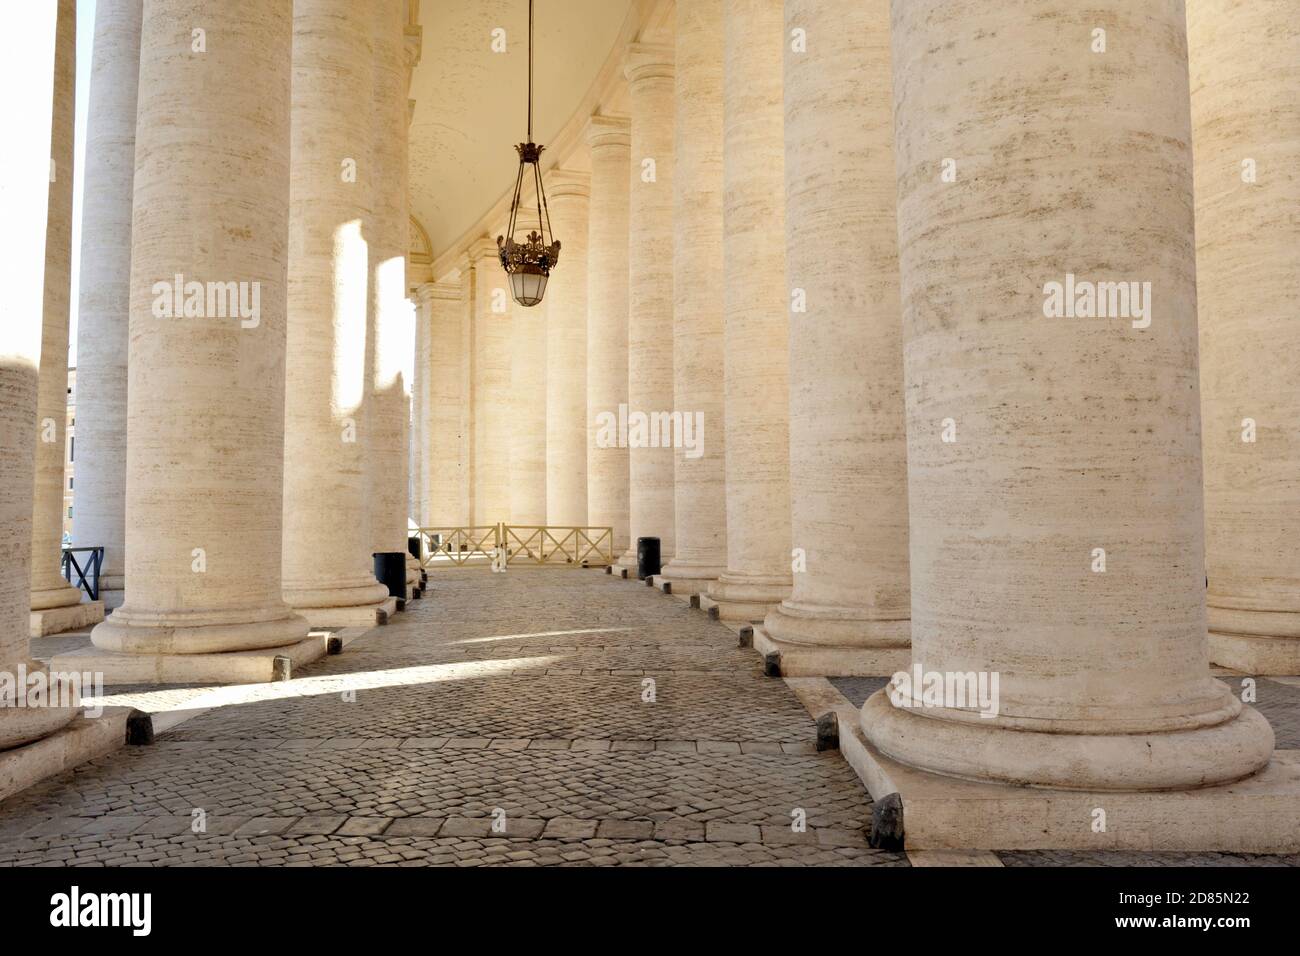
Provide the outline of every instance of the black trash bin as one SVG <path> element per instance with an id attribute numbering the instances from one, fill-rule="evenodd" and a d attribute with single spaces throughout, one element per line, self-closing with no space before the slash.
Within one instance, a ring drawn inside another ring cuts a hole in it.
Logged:
<path id="1" fill-rule="evenodd" d="M 379 552 L 373 554 L 375 577 L 379 582 L 387 587 L 390 595 L 397 598 L 400 604 L 404 604 L 406 597 L 406 566 L 407 556 L 405 552 Z"/>
<path id="2" fill-rule="evenodd" d="M 419 535 L 408 536 L 408 550 L 410 554 L 418 560 L 423 560 L 423 556 L 421 552 L 421 539 Z"/>
<path id="3" fill-rule="evenodd" d="M 637 575 L 639 581 L 661 573 L 661 540 L 657 537 L 638 537 L 637 542 Z"/>

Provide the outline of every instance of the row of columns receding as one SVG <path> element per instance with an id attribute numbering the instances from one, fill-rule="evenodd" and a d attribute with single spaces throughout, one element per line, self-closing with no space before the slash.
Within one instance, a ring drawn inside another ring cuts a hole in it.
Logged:
<path id="1" fill-rule="evenodd" d="M 1031 780 L 1062 786 L 1179 787 L 1241 777 L 1267 761 L 1273 740 L 1265 722 L 1208 676 L 1208 658 L 1256 674 L 1300 671 L 1300 554 L 1284 545 L 1300 498 L 1294 359 L 1279 352 L 1286 301 L 1295 294 L 1295 227 L 1264 212 L 1297 191 L 1275 128 L 1299 80 L 1276 9 L 1248 15 L 1228 4 L 1134 10 L 1122 2 L 1033 20 L 972 4 L 894 4 L 873 0 L 833 6 L 793 0 L 717 0 L 679 9 L 671 43 L 633 44 L 626 53 L 627 116 L 593 115 L 586 135 L 590 172 L 579 192 L 554 172 L 566 257 L 550 280 L 546 337 L 527 332 L 528 309 L 490 309 L 503 284 L 488 241 L 422 294 L 437 378 L 457 377 L 423 415 L 419 515 L 432 527 L 497 523 L 612 526 L 620 566 L 633 567 L 638 536 L 658 536 L 673 591 L 697 593 L 725 619 L 753 622 L 782 656 L 806 654 L 823 673 L 890 673 L 914 660 L 932 672 L 999 671 L 1003 713 L 973 724 L 961 710 L 927 709 L 925 723 L 881 694 L 868 704 L 878 746 L 920 766 L 984 778 Z M 603 447 L 599 424 L 620 410 L 704 420 L 701 448 Z M 1050 283 L 1137 283 L 1132 315 L 1046 314 Z M 586 392 L 586 466 L 564 439 Z M 1230 93 L 1263 55 L 1271 68 L 1267 92 Z M 1259 264 L 1249 297 L 1228 294 L 1243 257 Z M 1241 159 L 1272 148 L 1267 176 L 1243 177 Z M 1223 224 L 1234 242 L 1195 234 L 1195 215 Z M 1203 456 L 1209 497 L 1209 562 L 1204 561 Z M 586 302 L 586 338 L 575 347 L 573 313 Z M 987 759 L 983 743 L 1001 734 L 1002 763 Z M 585 238 L 585 262 L 577 268 L 567 242 Z M 1243 442 L 1243 419 L 1269 422 Z M 1193 206 L 1193 115 L 1199 202 Z M 1198 343 L 1196 265 L 1202 290 Z"/>
<path id="2" fill-rule="evenodd" d="M 125 501 L 120 545 L 126 602 L 93 632 L 97 646 L 130 653 L 220 652 L 287 645 L 338 610 L 378 607 L 369 553 L 405 550 L 408 472 L 420 524 L 608 524 L 627 567 L 639 536 L 659 537 L 672 589 L 697 591 L 727 619 L 757 622 L 774 647 L 885 674 L 909 660 L 929 673 L 997 672 L 1002 696 L 994 719 L 951 705 L 913 709 L 881 691 L 864 707 L 864 733 L 882 752 L 922 768 L 968 777 L 1080 788 L 1177 789 L 1241 778 L 1267 763 L 1274 739 L 1266 722 L 1209 675 L 1209 659 L 1257 674 L 1300 670 L 1300 453 L 1296 350 L 1287 307 L 1298 299 L 1294 216 L 1300 67 L 1291 56 L 1296 28 L 1278 4 L 1092 4 L 1039 0 L 1037 17 L 970 1 L 703 0 L 680 6 L 671 42 L 634 43 L 626 58 L 628 117 L 593 115 L 587 134 L 591 173 L 550 173 L 551 216 L 565 250 L 540 310 L 510 305 L 490 237 L 472 246 L 458 272 L 420 289 L 416 328 L 405 300 L 406 126 L 402 23 L 397 0 L 154 0 L 138 29 L 141 0 L 100 0 L 106 69 L 119 74 L 89 123 L 116 158 L 87 214 L 84 242 L 118 256 L 98 281 L 103 385 L 101 498 Z M 258 283 L 259 320 L 157 317 L 155 284 L 190 279 Z M 621 411 L 704 423 L 700 447 L 606 447 L 600 424 Z M 46 465 L 38 447 L 31 609 L 65 588 L 51 577 Z M 1082 289 L 1132 283 L 1125 313 L 1106 316 Z M 57 242 L 47 254 L 42 400 L 51 346 L 49 281 L 61 282 Z M 55 60 L 54 153 L 59 147 L 67 56 Z M 180 24 L 200 6 L 211 25 L 203 55 Z M 138 103 L 127 104 L 132 36 L 138 37 Z M 409 460 L 406 427 L 413 376 L 416 458 Z M 51 236 L 66 229 L 51 183 Z M 80 419 L 92 415 L 83 362 Z"/>

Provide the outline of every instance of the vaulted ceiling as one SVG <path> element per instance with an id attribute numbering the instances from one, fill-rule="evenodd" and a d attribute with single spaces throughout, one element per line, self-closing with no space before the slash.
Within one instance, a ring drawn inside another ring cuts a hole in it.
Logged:
<path id="1" fill-rule="evenodd" d="M 424 0 L 418 13 L 423 35 L 422 56 L 412 78 L 410 94 L 416 104 L 410 131 L 411 212 L 428 234 L 432 255 L 436 258 L 472 227 L 512 187 L 518 162 L 513 146 L 526 138 L 528 0 Z M 548 144 L 580 107 L 619 38 L 635 0 L 535 0 L 534 139 Z M 494 30 L 504 29 L 506 52 L 493 52 Z"/>

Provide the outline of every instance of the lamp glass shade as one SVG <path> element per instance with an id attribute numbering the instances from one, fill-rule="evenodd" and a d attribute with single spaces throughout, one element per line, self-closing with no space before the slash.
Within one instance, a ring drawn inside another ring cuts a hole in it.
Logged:
<path id="1" fill-rule="evenodd" d="M 510 274 L 512 296 L 516 303 L 524 307 L 533 307 L 539 304 L 543 299 L 548 279 L 547 275 L 539 271 L 527 270 L 521 270 Z"/>

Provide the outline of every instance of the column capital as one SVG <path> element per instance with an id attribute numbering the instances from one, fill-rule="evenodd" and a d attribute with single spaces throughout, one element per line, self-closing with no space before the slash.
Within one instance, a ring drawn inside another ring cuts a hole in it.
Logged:
<path id="1" fill-rule="evenodd" d="M 434 301 L 440 301 L 459 300 L 462 296 L 462 285 L 459 276 L 454 278 L 446 277 L 435 282 L 427 282 L 420 285 L 416 290 L 416 294 L 422 305 Z"/>
<path id="2" fill-rule="evenodd" d="M 593 148 L 614 147 L 631 148 L 631 123 L 629 117 L 616 115 L 594 115 L 589 118 L 585 133 L 586 142 Z"/>
<path id="3" fill-rule="evenodd" d="M 553 169 L 547 176 L 545 185 L 551 199 L 571 198 L 572 197 L 589 198 L 591 193 L 591 177 L 589 173 L 570 170 Z"/>
<path id="4" fill-rule="evenodd" d="M 675 74 L 675 51 L 672 45 L 665 44 L 633 43 L 628 45 L 624 68 L 625 76 L 630 84 L 635 85 L 642 82 L 655 79 L 672 80 Z"/>
<path id="5" fill-rule="evenodd" d="M 485 259 L 497 260 L 498 250 L 495 238 L 488 236 L 483 236 L 473 242 L 467 250 L 468 263 L 470 267 L 478 267 L 480 262 Z"/>

